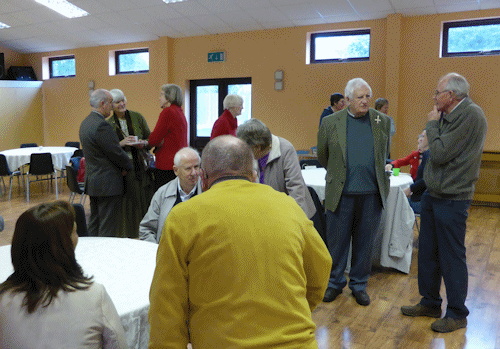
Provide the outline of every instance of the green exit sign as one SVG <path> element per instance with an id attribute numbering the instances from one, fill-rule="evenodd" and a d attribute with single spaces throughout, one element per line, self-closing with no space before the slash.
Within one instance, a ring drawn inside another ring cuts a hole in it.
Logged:
<path id="1" fill-rule="evenodd" d="M 223 52 L 211 52 L 209 53 L 208 54 L 208 62 L 224 62 L 225 60 L 225 53 Z"/>

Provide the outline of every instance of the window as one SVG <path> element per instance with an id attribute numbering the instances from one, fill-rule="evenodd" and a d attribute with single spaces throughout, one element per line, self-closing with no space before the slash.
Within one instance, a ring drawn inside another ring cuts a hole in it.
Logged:
<path id="1" fill-rule="evenodd" d="M 144 73 L 149 72 L 149 52 L 147 48 L 139 49 L 117 51 L 115 53 L 115 60 L 116 74 L 125 74 Z"/>
<path id="2" fill-rule="evenodd" d="M 442 57 L 467 56 L 474 56 L 495 55 L 500 54 L 500 18 L 484 19 L 443 23 Z"/>
<path id="3" fill-rule="evenodd" d="M 49 74 L 50 78 L 72 77 L 76 77 L 75 62 L 75 58 L 73 54 L 69 56 L 51 57 L 49 59 Z"/>
<path id="4" fill-rule="evenodd" d="M 208 142 L 210 138 L 213 125 L 218 118 L 224 111 L 223 104 L 224 98 L 229 94 L 239 94 L 244 100 L 242 114 L 237 117 L 238 125 L 251 118 L 251 78 L 229 78 L 227 79 L 214 79 L 196 80 L 190 81 L 190 134 L 191 146 L 201 150 Z"/>
<path id="5" fill-rule="evenodd" d="M 356 30 L 329 32 L 315 33 L 311 34 L 310 55 L 310 63 L 330 63 L 356 61 L 368 61 L 370 56 L 370 29 L 364 29 L 362 30 Z"/>

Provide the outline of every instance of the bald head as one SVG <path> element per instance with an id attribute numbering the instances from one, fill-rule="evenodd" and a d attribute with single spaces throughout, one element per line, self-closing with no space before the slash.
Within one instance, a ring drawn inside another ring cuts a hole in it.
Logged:
<path id="1" fill-rule="evenodd" d="M 204 187 L 209 188 L 213 182 L 219 178 L 226 176 L 243 176 L 253 181 L 254 180 L 253 161 L 253 155 L 249 146 L 243 141 L 233 136 L 225 135 L 217 137 L 210 141 L 204 149 L 202 155 L 202 168 L 204 172 Z"/>

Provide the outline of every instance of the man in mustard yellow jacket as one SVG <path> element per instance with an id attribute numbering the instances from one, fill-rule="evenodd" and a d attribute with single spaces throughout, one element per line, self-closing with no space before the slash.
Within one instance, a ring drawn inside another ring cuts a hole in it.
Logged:
<path id="1" fill-rule="evenodd" d="M 319 161 L 327 170 L 326 178 L 325 203 L 327 222 L 326 232 L 328 248 L 333 260 L 333 264 L 328 287 L 324 299 L 325 303 L 333 301 L 347 284 L 347 280 L 344 274 L 348 259 L 349 246 L 352 239 L 352 255 L 349 279 L 349 286 L 358 304 L 366 306 L 370 304 L 370 299 L 366 291 L 367 280 L 370 274 L 373 239 L 379 225 L 382 209 L 390 188 L 389 177 L 385 170 L 386 159 L 389 151 L 390 119 L 385 115 L 369 107 L 371 96 L 371 88 L 363 79 L 357 78 L 347 82 L 345 94 L 349 107 L 324 118 L 319 129 L 317 152 Z"/>
<path id="2" fill-rule="evenodd" d="M 151 286 L 149 319 L 150 327 L 150 349 L 159 348 L 184 349 L 190 341 L 195 349 L 232 348 L 275 348 L 318 349 L 315 337 L 315 326 L 310 313 L 321 301 L 327 286 L 331 265 L 331 257 L 321 238 L 304 212 L 291 197 L 262 184 L 254 183 L 256 174 L 253 170 L 253 155 L 247 144 L 236 137 L 225 135 L 216 138 L 208 143 L 202 154 L 202 169 L 203 193 L 173 207 L 165 224 L 159 245 L 156 268 Z"/>

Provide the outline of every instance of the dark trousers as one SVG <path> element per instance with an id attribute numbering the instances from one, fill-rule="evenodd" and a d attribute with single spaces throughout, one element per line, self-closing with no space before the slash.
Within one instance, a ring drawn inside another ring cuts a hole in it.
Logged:
<path id="1" fill-rule="evenodd" d="M 90 204 L 91 212 L 88 227 L 88 232 L 89 236 L 98 236 L 119 237 L 123 235 L 121 231 L 122 223 L 122 195 L 116 196 L 108 196 L 104 197 L 100 196 L 90 196 Z"/>
<path id="2" fill-rule="evenodd" d="M 420 303 L 428 307 L 440 308 L 442 301 L 440 295 L 441 277 L 444 281 L 448 302 L 446 316 L 454 318 L 464 318 L 470 313 L 465 305 L 468 286 L 468 274 L 466 260 L 466 249 L 464 244 L 468 211 L 471 201 L 467 200 L 454 201 L 431 197 L 428 193 L 424 193 L 422 200 L 421 222 L 419 239 L 418 266 L 418 279 L 419 291 L 423 298 Z"/>
<path id="3" fill-rule="evenodd" d="M 155 186 L 154 190 L 155 192 L 162 186 L 167 183 L 176 178 L 176 176 L 173 170 L 165 170 L 155 169 L 153 170 L 154 178 L 154 184 Z"/>
<path id="4" fill-rule="evenodd" d="M 421 201 L 413 201 L 409 199 L 408 199 L 410 206 L 413 210 L 415 214 L 420 214 L 421 212 Z"/>
<path id="5" fill-rule="evenodd" d="M 335 212 L 327 210 L 326 219 L 326 229 L 327 245 L 333 261 L 331 273 L 328 287 L 330 287 L 340 290 L 346 286 L 347 281 L 344 273 L 347 265 L 350 244 L 352 239 L 352 250 L 351 267 L 349 275 L 349 287 L 353 292 L 365 290 L 371 269 L 372 261 L 372 257 L 373 241 L 379 226 L 382 210 L 382 206 L 379 194 L 369 194 L 367 195 L 342 195 L 339 203 Z"/>

